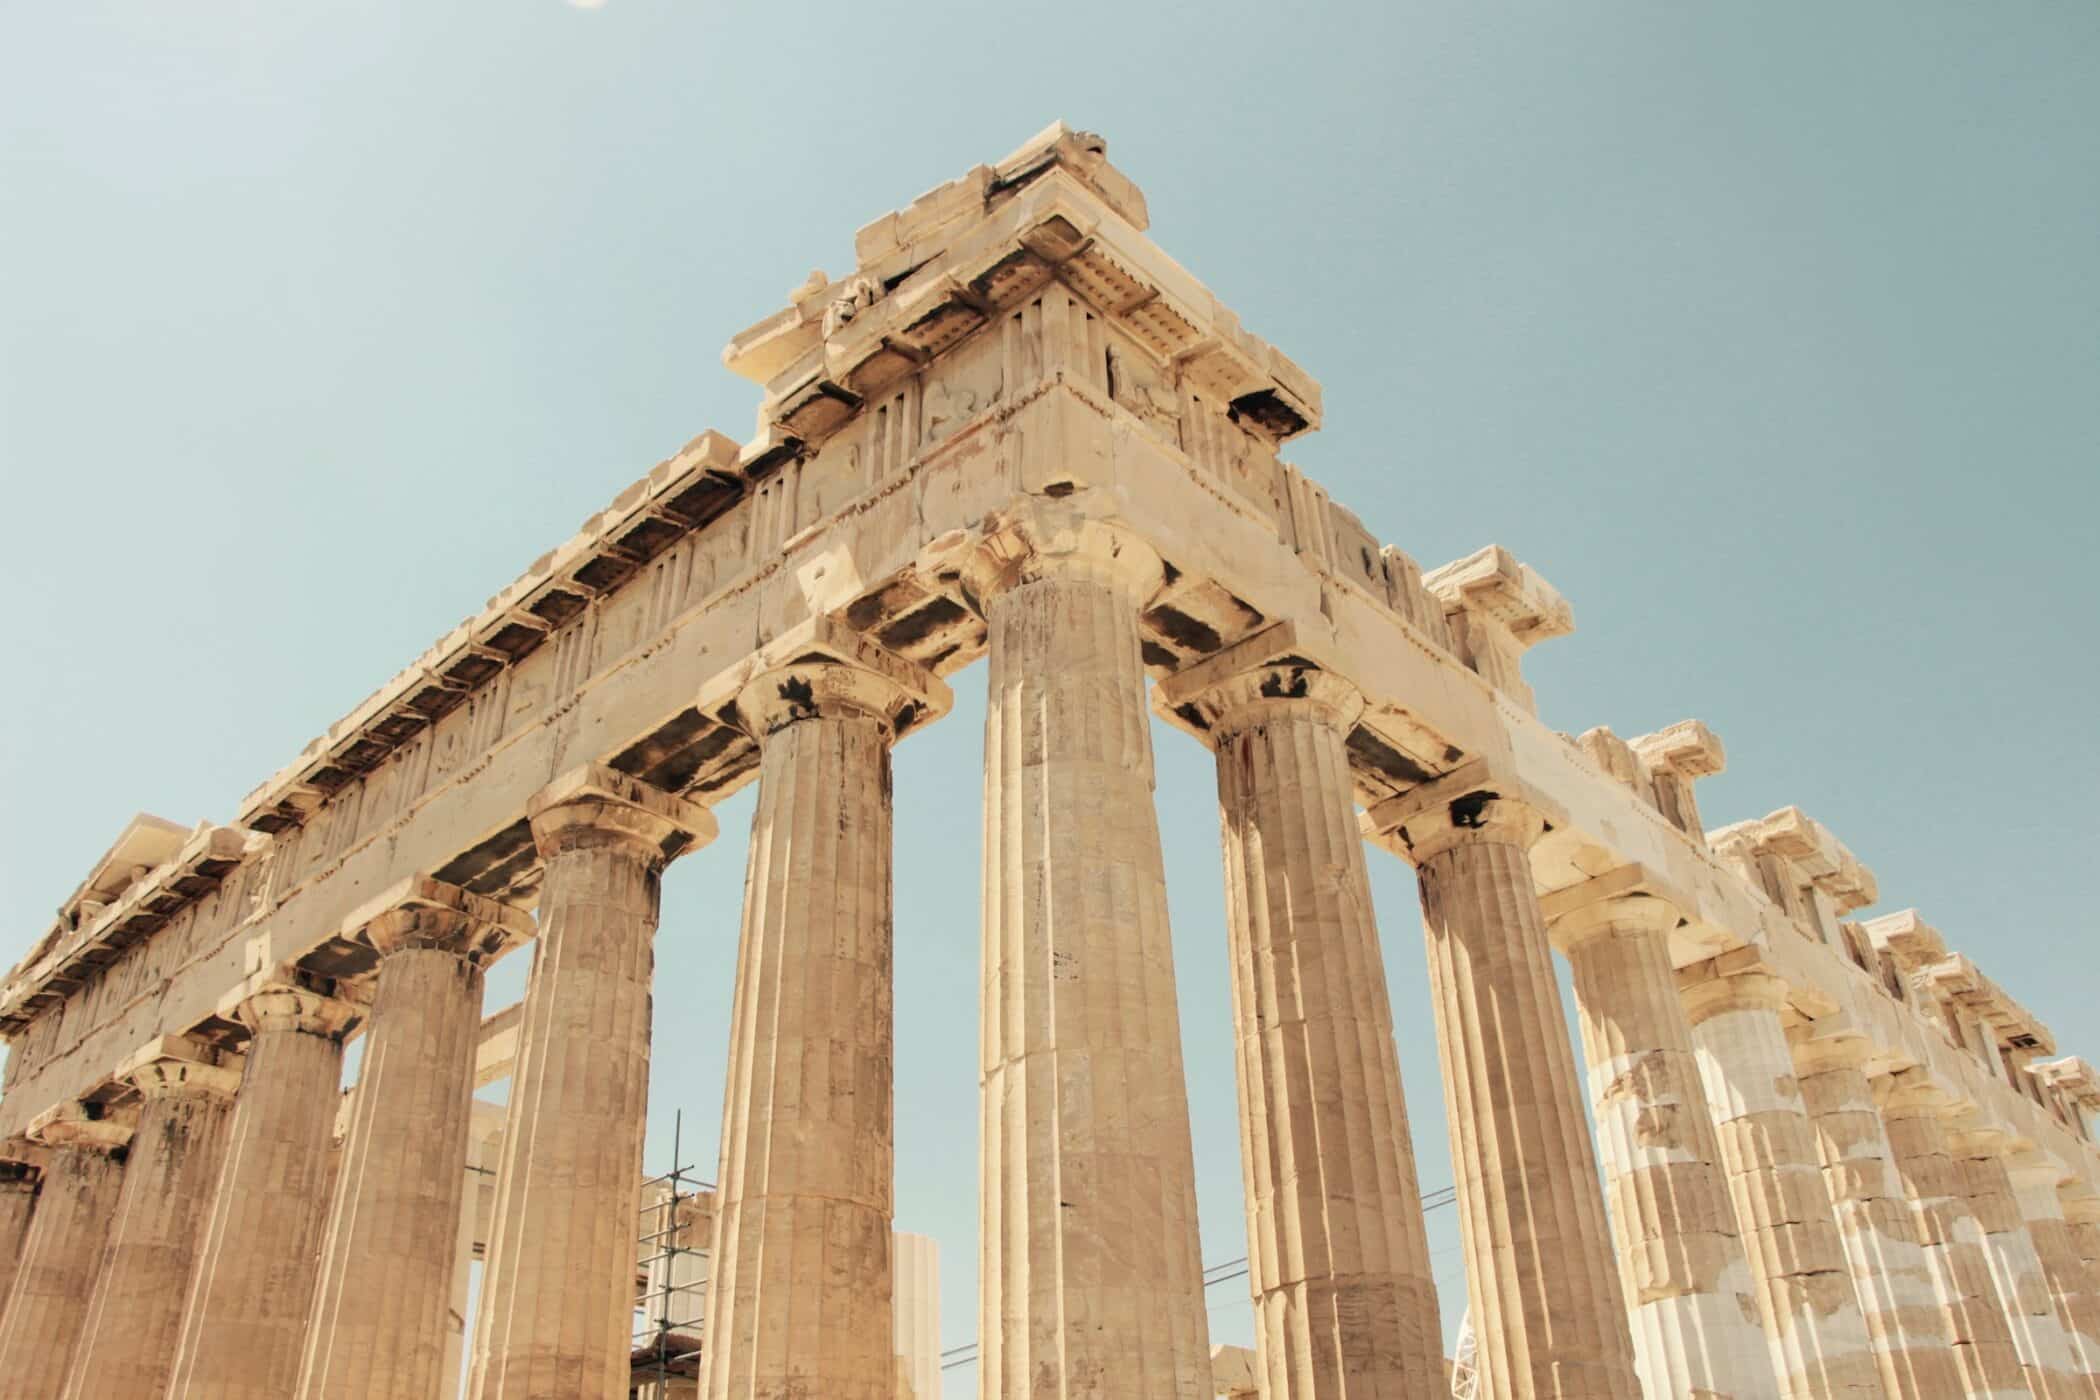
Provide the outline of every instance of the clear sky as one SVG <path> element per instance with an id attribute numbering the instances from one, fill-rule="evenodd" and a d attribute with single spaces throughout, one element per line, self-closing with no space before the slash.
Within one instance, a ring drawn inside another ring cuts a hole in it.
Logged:
<path id="1" fill-rule="evenodd" d="M 1802 804 L 1879 872 L 1885 910 L 1915 905 L 2081 1052 L 2100 1053 L 2091 903 L 2100 361 L 2100 10 L 2085 1 L 1859 0 L 1844 5 L 1096 4 L 753 5 L 712 0 L 156 4 L 16 2 L 0 30 L 0 590 L 11 606 L 0 708 L 0 963 L 13 963 L 133 811 L 228 821 L 242 794 L 660 458 L 706 426 L 748 436 L 757 391 L 720 367 L 718 348 L 817 267 L 848 271 L 854 228 L 1060 119 L 1097 131 L 1149 197 L 1157 240 L 1326 386 L 1327 427 L 1289 452 L 1382 536 L 1432 565 L 1499 541 L 1571 598 L 1581 630 L 1529 659 L 1547 723 L 1636 734 L 1695 715 L 1724 737 L 1733 766 L 1701 793 L 1711 825 Z M 977 856 L 983 668 L 956 677 L 957 711 L 897 754 L 898 1224 L 940 1239 L 949 1344 L 975 1335 Z M 1207 1261 L 1244 1255 L 1214 791 L 1206 753 L 1165 730 L 1156 737 Z M 650 1163 L 666 1167 L 673 1110 L 712 1177 L 750 792 L 722 808 L 722 840 L 669 872 L 659 950 Z M 1450 1181 L 1411 876 L 1370 853 L 1424 1188 Z M 1463 1307 L 1450 1211 L 1431 1217 L 1449 1324 Z M 1243 1282 L 1212 1290 L 1214 1338 L 1249 1339 Z M 494 979 L 514 997 L 523 959 Z"/>

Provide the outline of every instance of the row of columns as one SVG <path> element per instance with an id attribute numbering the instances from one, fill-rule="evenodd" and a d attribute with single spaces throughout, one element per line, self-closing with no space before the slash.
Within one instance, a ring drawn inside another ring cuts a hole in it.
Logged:
<path id="1" fill-rule="evenodd" d="M 2010 1172 L 1987 1134 L 1947 1132 L 1942 1105 L 1902 1073 L 1869 1080 L 1863 1046 L 1790 1035 L 1779 983 L 1750 966 L 1687 981 L 1672 968 L 1677 911 L 1634 888 L 1540 904 L 1530 869 L 1540 815 L 1472 774 L 1426 785 L 1357 819 L 1347 743 L 1364 698 L 1304 656 L 1260 638 L 1176 675 L 1159 698 L 1198 720 L 1216 752 L 1258 1370 L 1271 1400 L 1359 1400 L 1435 1393 L 1443 1384 L 1442 1338 L 1362 841 L 1364 829 L 1417 866 L 1472 1312 L 1490 1393 L 1499 1397 L 2096 1395 L 2100 1210 L 2066 1214 L 2045 1174 Z M 253 988 L 234 1010 L 252 1033 L 243 1070 L 162 1046 L 126 1071 L 141 1097 L 135 1127 L 76 1106 L 42 1121 L 42 1202 L 30 1219 L 17 1178 L 0 1179 L 0 1257 L 20 1260 L 0 1330 L 0 1396 L 433 1397 L 441 1391 L 484 964 L 525 929 L 485 902 L 427 881 L 362 927 L 378 963 L 368 1000 L 288 980 Z M 988 624 L 982 1038 L 981 1394 L 1065 1400 L 1114 1394 L 1209 1400 L 1211 1390 L 1189 1127 L 1137 619 L 1163 572 L 1147 548 L 1096 523 L 1049 513 L 981 550 L 964 578 Z M 713 1400 L 794 1394 L 889 1400 L 892 1051 L 891 745 L 948 697 L 938 679 L 857 642 L 797 654 L 750 677 L 733 709 L 761 755 L 737 966 L 702 1392 Z M 471 1366 L 474 1400 L 625 1394 L 648 1072 L 651 956 L 664 864 L 716 834 L 707 811 L 595 767 L 552 784 L 527 809 L 544 879 Z M 1604 1172 L 1601 1190 L 1550 951 L 1569 957 Z M 360 1083 L 339 1159 L 330 1142 L 345 1030 L 368 1020 Z"/>

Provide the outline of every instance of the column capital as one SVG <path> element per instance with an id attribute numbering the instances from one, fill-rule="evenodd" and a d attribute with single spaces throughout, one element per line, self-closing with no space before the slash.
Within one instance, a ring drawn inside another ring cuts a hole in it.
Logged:
<path id="1" fill-rule="evenodd" d="M 238 1058 L 185 1036 L 158 1036 L 120 1063 L 115 1076 L 133 1087 L 146 1099 L 186 1097 L 232 1098 L 240 1083 L 240 1067 Z"/>
<path id="2" fill-rule="evenodd" d="M 961 570 L 966 589 L 981 604 L 1002 593 L 1046 577 L 1087 577 L 1129 591 L 1142 600 L 1158 590 L 1164 579 L 1164 566 L 1158 554 L 1137 535 L 1094 516 L 1077 504 L 1086 498 L 1078 496 L 1056 500 L 1034 497 L 1012 510 L 963 560 Z"/>
<path id="3" fill-rule="evenodd" d="M 101 1116 L 102 1109 L 69 1100 L 42 1111 L 30 1120 L 25 1132 L 31 1141 L 50 1148 L 89 1151 L 106 1155 L 121 1150 L 129 1144 L 136 1125 L 134 1121 Z"/>
<path id="4" fill-rule="evenodd" d="M 1491 774 L 1484 760 L 1475 760 L 1441 777 L 1371 807 L 1363 822 L 1374 833 L 1398 838 L 1397 852 L 1417 866 L 1449 849 L 1471 843 L 1514 844 L 1528 851 L 1544 834 L 1548 825 L 1543 815 L 1526 800 L 1520 783 Z"/>
<path id="5" fill-rule="evenodd" d="M 1787 985 L 1782 979 L 1761 967 L 1716 974 L 1702 967 L 1680 970 L 1679 990 L 1691 1023 L 1696 1026 L 1715 1016 L 1734 1011 L 1764 1011 L 1778 1014 L 1787 1007 Z"/>
<path id="6" fill-rule="evenodd" d="M 765 651 L 779 654 L 779 660 L 761 653 L 756 670 L 735 694 L 733 723 L 761 742 L 770 734 L 802 720 L 828 715 L 857 714 L 873 717 L 887 726 L 893 741 L 952 708 L 952 694 L 945 683 L 921 667 L 873 643 L 839 623 L 820 627 L 799 628 Z"/>
<path id="7" fill-rule="evenodd" d="M 368 1009 L 361 1004 L 291 983 L 276 983 L 240 993 L 233 1009 L 233 1017 L 255 1034 L 267 1031 L 287 1031 L 337 1040 L 362 1019 Z"/>
<path id="8" fill-rule="evenodd" d="M 1331 663 L 1327 648 L 1302 635 L 1295 622 L 1277 623 L 1186 668 L 1156 685 L 1153 697 L 1155 709 L 1201 726 L 1211 743 L 1277 713 L 1318 716 L 1346 734 L 1369 705 L 1358 686 Z"/>
<path id="9" fill-rule="evenodd" d="M 1564 953 L 1599 938 L 1614 936 L 1666 937 L 1684 921 L 1677 906 L 1641 887 L 1647 874 L 1637 864 L 1620 868 L 1542 897 L 1540 903 L 1550 942 Z"/>
<path id="10" fill-rule="evenodd" d="M 340 926 L 337 937 L 349 944 L 363 944 L 375 950 L 382 959 L 397 951 L 418 947 L 448 952 L 482 967 L 511 947 L 536 937 L 536 928 L 529 913 L 422 873 L 403 879 L 351 913 Z"/>
<path id="11" fill-rule="evenodd" d="M 609 843 L 629 843 L 642 848 L 647 857 L 659 865 L 715 839 L 719 826 L 706 807 L 679 798 L 637 778 L 600 764 L 587 764 L 562 775 L 529 800 L 526 814 L 542 859 L 579 847 Z"/>

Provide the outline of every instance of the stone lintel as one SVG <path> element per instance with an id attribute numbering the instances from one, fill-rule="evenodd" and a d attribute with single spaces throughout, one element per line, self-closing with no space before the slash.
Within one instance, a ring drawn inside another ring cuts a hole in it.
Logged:
<path id="1" fill-rule="evenodd" d="M 864 708 L 877 709 L 891 721 L 896 738 L 923 728 L 952 709 L 953 693 L 943 681 L 915 663 L 888 650 L 833 615 L 816 614 L 756 649 L 746 664 L 713 679 L 698 700 L 696 708 L 748 733 L 753 719 L 744 713 L 754 686 L 794 683 L 790 674 L 798 669 L 840 671 L 841 700 L 858 696 Z M 817 678 L 805 675 L 804 680 L 814 684 Z"/>
<path id="2" fill-rule="evenodd" d="M 525 911 L 419 872 L 402 880 L 350 913 L 340 924 L 340 936 L 348 941 L 371 945 L 368 930 L 375 920 L 392 913 L 428 910 L 463 915 L 466 927 L 461 952 L 471 960 L 485 966 L 511 947 L 537 936 L 533 918 Z"/>
<path id="3" fill-rule="evenodd" d="M 523 1005 L 522 1000 L 485 1017 L 482 1022 L 476 1048 L 474 1082 L 477 1089 L 511 1076 L 520 1046 Z"/>

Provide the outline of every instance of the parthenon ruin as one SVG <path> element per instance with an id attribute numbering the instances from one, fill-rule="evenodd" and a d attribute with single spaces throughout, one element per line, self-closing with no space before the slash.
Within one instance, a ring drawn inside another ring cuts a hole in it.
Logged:
<path id="1" fill-rule="evenodd" d="M 1094 136 L 1059 126 L 859 230 L 851 276 L 812 278 L 724 353 L 764 394 L 747 441 L 708 431 L 659 464 L 255 790 L 223 826 L 134 821 L 0 988 L 8 1055 L 0 1117 L 0 1400 L 435 1400 L 450 1393 L 469 1153 L 492 1169 L 467 1395 L 477 1400 L 628 1396 L 659 885 L 673 860 L 705 861 L 723 797 L 756 781 L 721 1144 L 694 1390 L 709 1400 L 899 1400 L 928 1380 L 897 1361 L 893 1299 L 891 746 L 950 709 L 946 677 L 986 655 L 978 1388 L 985 1400 L 1209 1400 L 1215 1393 L 1150 738 L 1155 716 L 1216 753 L 1258 1394 L 1268 1400 L 1358 1400 L 1451 1393 L 1368 873 L 1391 855 L 1418 873 L 1480 1393 L 1500 1397 L 2100 1397 L 2100 1077 L 1914 911 L 1880 914 L 1872 872 L 1799 808 L 1708 830 L 1695 793 L 1724 750 L 1696 720 L 1636 738 L 1547 730 L 1522 672 L 1527 649 L 1573 630 L 1568 602 L 1500 547 L 1425 572 L 1277 454 L 1321 421 L 1320 387 L 1149 240 L 1146 201 Z M 524 1003 L 485 1029 L 487 967 L 530 946 Z M 501 1123 L 476 1123 L 473 1092 L 497 1032 L 511 1089 Z M 1579 1065 L 1552 959 L 1572 969 Z M 345 1043 L 362 1039 L 357 1085 L 340 1112 Z"/>

